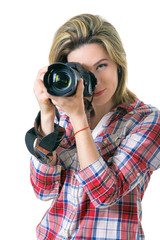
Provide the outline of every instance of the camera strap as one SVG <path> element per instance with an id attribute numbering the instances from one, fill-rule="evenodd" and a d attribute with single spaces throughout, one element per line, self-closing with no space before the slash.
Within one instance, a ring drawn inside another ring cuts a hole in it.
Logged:
<path id="1" fill-rule="evenodd" d="M 94 96 L 94 91 L 93 91 L 91 99 L 91 101 L 89 101 L 89 103 L 87 107 L 87 110 L 91 110 L 90 109 L 92 105 L 92 103 Z"/>
<path id="2" fill-rule="evenodd" d="M 64 131 L 59 131 L 59 128 L 63 129 L 59 125 L 59 121 L 60 119 L 58 110 L 56 107 L 56 115 L 58 122 L 57 124 L 54 124 L 54 131 L 48 135 L 44 137 L 40 136 L 38 133 L 36 129 L 36 127 L 31 128 L 26 134 L 25 137 L 25 142 L 27 147 L 29 151 L 32 155 L 35 155 L 35 152 L 34 143 L 37 138 L 39 138 L 37 139 L 43 138 L 39 141 L 38 146 L 46 150 L 48 153 L 54 151 L 58 146 L 64 137 Z M 35 122 L 37 126 L 38 128 L 40 124 L 40 112 L 39 112 L 36 118 Z"/>

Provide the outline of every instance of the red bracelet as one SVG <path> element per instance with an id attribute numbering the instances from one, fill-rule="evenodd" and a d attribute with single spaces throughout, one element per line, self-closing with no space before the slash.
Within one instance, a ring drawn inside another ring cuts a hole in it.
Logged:
<path id="1" fill-rule="evenodd" d="M 76 132 L 75 132 L 74 136 L 78 133 L 86 129 L 91 128 L 88 126 L 84 128 Z"/>

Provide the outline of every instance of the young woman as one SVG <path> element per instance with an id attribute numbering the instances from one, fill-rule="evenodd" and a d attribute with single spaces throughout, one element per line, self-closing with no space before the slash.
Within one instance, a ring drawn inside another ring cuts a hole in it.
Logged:
<path id="1" fill-rule="evenodd" d="M 69 20 L 56 32 L 49 56 L 50 64 L 57 62 L 75 62 L 81 64 L 85 70 L 92 72 L 98 81 L 92 98 L 83 98 L 84 85 L 83 79 L 79 79 L 76 93 L 68 97 L 55 97 L 48 94 L 43 82 L 43 77 L 49 67 L 42 68 L 39 72 L 33 88 L 40 107 L 40 112 L 35 122 L 35 129 L 37 136 L 37 143 L 34 150 L 34 154 L 31 158 L 31 181 L 37 197 L 43 200 L 52 200 L 52 204 L 37 227 L 37 239 L 65 239 L 88 240 L 92 239 L 107 240 L 139 240 L 145 239 L 141 224 L 142 213 L 141 206 L 141 201 L 151 175 L 160 165 L 160 114 L 156 108 L 146 105 L 135 96 L 126 86 L 127 76 L 127 70 L 126 55 L 120 38 L 114 27 L 101 17 L 87 14 L 82 14 Z M 60 123 L 58 139 L 63 135 L 58 146 L 51 152 L 53 142 L 50 137 L 57 126 L 56 110 L 55 106 L 59 109 Z"/>

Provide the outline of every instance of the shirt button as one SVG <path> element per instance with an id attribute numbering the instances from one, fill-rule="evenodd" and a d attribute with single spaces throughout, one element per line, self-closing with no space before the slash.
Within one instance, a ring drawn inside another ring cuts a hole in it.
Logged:
<path id="1" fill-rule="evenodd" d="M 137 176 L 140 176 L 140 173 L 137 173 Z"/>

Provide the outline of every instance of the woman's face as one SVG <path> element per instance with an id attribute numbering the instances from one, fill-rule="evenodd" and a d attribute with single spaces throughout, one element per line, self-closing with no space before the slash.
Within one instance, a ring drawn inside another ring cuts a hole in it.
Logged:
<path id="1" fill-rule="evenodd" d="M 85 44 L 69 53 L 67 58 L 68 62 L 76 62 L 81 64 L 86 70 L 90 71 L 94 74 L 97 79 L 97 84 L 95 90 L 94 98 L 92 104 L 94 108 L 98 107 L 99 108 L 110 110 L 113 106 L 114 105 L 113 96 L 117 88 L 118 84 L 118 82 L 117 65 L 112 61 L 104 47 L 101 45 L 96 43 L 93 43 L 89 44 Z"/>

